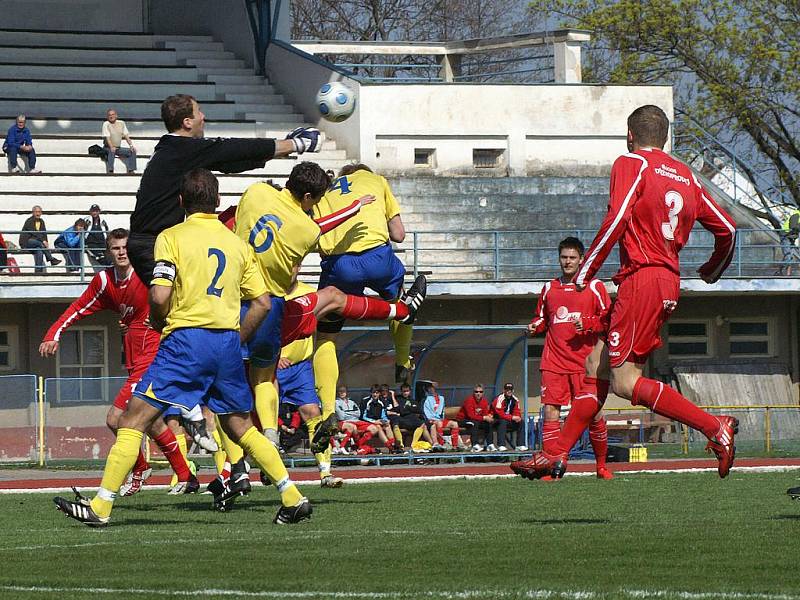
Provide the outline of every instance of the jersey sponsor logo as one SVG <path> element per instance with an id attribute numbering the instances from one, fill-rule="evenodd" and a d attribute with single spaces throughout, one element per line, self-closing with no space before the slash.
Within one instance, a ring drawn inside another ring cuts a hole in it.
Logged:
<path id="1" fill-rule="evenodd" d="M 304 307 L 309 307 L 311 303 L 310 297 L 306 296 L 301 296 L 295 299 L 293 300 Z"/>
<path id="2" fill-rule="evenodd" d="M 688 178 L 681 175 L 677 173 L 677 170 L 664 164 L 659 167 L 654 168 L 654 173 L 660 176 L 665 177 L 686 185 L 690 185 L 690 181 Z"/>
<path id="3" fill-rule="evenodd" d="M 670 313 L 674 311 L 676 309 L 677 305 L 677 301 L 675 300 L 663 300 L 663 308 L 665 312 Z"/>
<path id="4" fill-rule="evenodd" d="M 134 306 L 129 306 L 125 304 L 120 304 L 119 306 L 120 316 L 119 320 L 123 321 L 129 316 L 133 314 L 134 310 Z"/>
<path id="5" fill-rule="evenodd" d="M 568 323 L 578 321 L 581 317 L 581 311 L 575 311 L 571 312 L 566 306 L 560 306 L 556 311 L 553 321 L 554 324 L 559 323 Z"/>
<path id="6" fill-rule="evenodd" d="M 176 267 L 174 263 L 162 260 L 157 262 L 153 270 L 153 279 L 165 279 L 171 282 L 174 282 L 176 275 Z"/>

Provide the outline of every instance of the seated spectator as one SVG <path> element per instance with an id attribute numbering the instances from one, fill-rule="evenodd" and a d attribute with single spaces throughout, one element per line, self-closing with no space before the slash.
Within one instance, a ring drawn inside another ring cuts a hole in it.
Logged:
<path id="1" fill-rule="evenodd" d="M 362 413 L 362 419 L 370 423 L 377 425 L 379 429 L 378 434 L 381 441 L 389 451 L 396 451 L 396 445 L 393 433 L 386 412 L 386 408 L 380 394 L 380 386 L 374 384 L 371 389 L 370 397 L 366 404 Z"/>
<path id="2" fill-rule="evenodd" d="M 6 243 L 1 232 L 0 235 L 0 272 L 8 266 L 8 257 L 7 252 L 8 248 Z"/>
<path id="3" fill-rule="evenodd" d="M 136 150 L 130 137 L 128 130 L 124 121 L 117 118 L 117 112 L 113 109 L 108 109 L 107 114 L 107 119 L 102 126 L 102 134 L 104 146 L 107 154 L 106 161 L 106 169 L 107 173 L 114 173 L 114 167 L 115 157 L 120 157 L 126 165 L 128 175 L 136 172 Z M 121 147 L 123 139 L 128 144 L 128 148 Z"/>
<path id="4" fill-rule="evenodd" d="M 339 448 L 334 448 L 334 453 L 341 454 L 349 454 L 348 447 L 351 440 L 355 441 L 357 448 L 357 454 L 362 455 L 372 454 L 373 450 L 369 443 L 372 437 L 382 431 L 379 426 L 363 420 L 361 410 L 356 402 L 349 398 L 346 386 L 338 386 L 335 403 L 335 411 L 339 424 L 340 431 L 344 433 L 344 438 L 340 441 Z"/>
<path id="5" fill-rule="evenodd" d="M 393 406 L 388 409 L 387 413 L 399 448 L 404 449 L 402 430 L 413 432 L 412 437 L 412 445 L 424 437 L 426 441 L 432 444 L 432 439 L 425 426 L 425 421 L 422 412 L 422 407 L 412 396 L 410 384 L 404 383 L 400 389 L 400 393 L 393 395 Z"/>
<path id="6" fill-rule="evenodd" d="M 512 445 L 518 451 L 524 451 L 528 449 L 525 445 L 520 443 L 520 435 L 522 432 L 522 419 L 519 399 L 513 394 L 514 388 L 513 383 L 506 383 L 502 394 L 498 395 L 494 400 L 492 404 L 492 409 L 496 422 L 497 442 L 497 446 L 496 450 L 501 451 L 507 450 L 506 444 L 509 439 L 513 439 Z"/>
<path id="7" fill-rule="evenodd" d="M 433 451 L 439 451 L 453 449 L 465 450 L 466 447 L 460 437 L 458 422 L 445 417 L 445 399 L 437 393 L 435 382 L 427 381 L 423 387 L 425 398 L 423 406 L 423 411 L 431 436 L 434 441 Z M 445 444 L 443 434 L 449 428 L 451 438 L 448 448 Z"/>
<path id="8" fill-rule="evenodd" d="M 33 250 L 35 265 L 35 273 L 41 273 L 45 271 L 44 258 L 53 265 L 61 264 L 61 260 L 55 257 L 49 249 L 45 223 L 41 217 L 42 213 L 42 207 L 37 205 L 32 207 L 32 216 L 27 219 L 23 225 L 19 240 L 20 248 Z"/>
<path id="9" fill-rule="evenodd" d="M 7 154 L 9 172 L 14 173 L 21 173 L 17 160 L 18 156 L 21 155 L 27 159 L 29 174 L 41 174 L 40 170 L 35 168 L 36 162 L 36 156 L 30 131 L 26 126 L 26 116 L 21 114 L 16 118 L 16 123 L 9 128 L 6 138 L 2 146 L 3 152 Z"/>
<path id="10" fill-rule="evenodd" d="M 105 251 L 106 245 L 106 238 L 109 228 L 105 220 L 100 217 L 101 210 L 98 204 L 93 204 L 89 210 L 89 217 L 84 219 L 85 223 L 86 234 L 85 247 L 91 258 L 99 264 L 105 266 L 110 266 L 111 263 Z"/>
<path id="11" fill-rule="evenodd" d="M 492 442 L 492 426 L 495 420 L 488 402 L 484 395 L 483 385 L 479 384 L 474 387 L 472 395 L 468 396 L 462 405 L 456 418 L 461 428 L 466 428 L 469 432 L 473 452 L 481 452 L 486 446 Z"/>
<path id="12" fill-rule="evenodd" d="M 279 409 L 279 416 L 278 421 L 280 442 L 279 449 L 281 453 L 285 453 L 290 452 L 301 444 L 304 437 L 304 431 L 301 416 L 296 406 L 288 403 L 281 403 Z"/>
<path id="13" fill-rule="evenodd" d="M 59 235 L 53 244 L 57 248 L 62 249 L 67 261 L 67 272 L 79 272 L 82 265 L 82 239 L 86 225 L 84 219 L 77 219 L 73 225 Z"/>

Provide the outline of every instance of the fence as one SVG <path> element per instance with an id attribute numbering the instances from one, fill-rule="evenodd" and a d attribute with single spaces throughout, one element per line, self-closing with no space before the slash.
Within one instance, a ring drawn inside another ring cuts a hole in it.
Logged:
<path id="1" fill-rule="evenodd" d="M 552 278 L 556 264 L 555 250 L 560 240 L 567 236 L 575 236 L 589 244 L 597 231 L 593 229 L 550 229 L 546 230 L 436 230 L 409 232 L 406 243 L 396 249 L 409 272 L 429 274 L 431 279 L 439 281 L 491 281 L 542 280 Z M 765 229 L 739 229 L 732 263 L 726 272 L 728 277 L 772 277 L 792 270 L 786 269 L 800 261 L 800 250 L 795 244 L 784 239 L 780 231 Z M 689 243 L 681 253 L 682 277 L 697 278 L 696 269 L 708 259 L 713 249 L 713 236 L 702 228 L 694 229 Z M 89 259 L 88 252 L 95 248 L 80 247 L 80 263 L 75 274 L 48 273 L 48 278 L 60 275 L 74 281 L 84 282 L 93 275 L 95 269 L 104 267 Z M 616 271 L 619 263 L 618 252 L 615 247 L 600 273 L 600 277 L 608 278 Z M 15 249 L 9 251 L 11 256 L 30 255 L 35 250 Z M 34 274 L 35 265 L 21 266 L 22 274 Z M 793 277 L 800 277 L 800 269 L 794 269 Z M 0 270 L 4 264 L 0 254 Z"/>

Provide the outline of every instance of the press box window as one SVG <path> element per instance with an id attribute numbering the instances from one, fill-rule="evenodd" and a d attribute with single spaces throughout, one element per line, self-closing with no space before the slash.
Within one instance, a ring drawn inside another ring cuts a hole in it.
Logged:
<path id="1" fill-rule="evenodd" d="M 501 149 L 473 149 L 473 164 L 474 168 L 496 168 L 501 166 L 502 159 L 504 151 Z"/>
<path id="2" fill-rule="evenodd" d="M 711 356 L 709 338 L 709 323 L 704 321 L 696 322 L 672 322 L 668 324 L 667 332 L 668 334 L 668 353 L 670 358 L 706 357 Z"/>
<path id="3" fill-rule="evenodd" d="M 0 371 L 8 371 L 16 369 L 17 339 L 17 335 L 16 328 L 4 327 L 0 329 Z"/>
<path id="4" fill-rule="evenodd" d="M 730 321 L 729 328 L 730 356 L 772 356 L 773 352 L 772 341 L 770 329 L 770 322 L 766 320 L 751 321 Z"/>
<path id="5" fill-rule="evenodd" d="M 414 165 L 422 167 L 432 167 L 434 162 L 435 149 L 429 149 L 415 148 L 414 153 Z"/>

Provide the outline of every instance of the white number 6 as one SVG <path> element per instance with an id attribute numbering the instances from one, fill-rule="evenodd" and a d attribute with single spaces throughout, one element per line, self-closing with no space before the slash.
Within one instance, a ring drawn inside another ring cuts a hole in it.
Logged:
<path id="1" fill-rule="evenodd" d="M 678 222 L 678 216 L 684 205 L 684 201 L 681 195 L 675 191 L 668 191 L 665 196 L 665 203 L 669 210 L 668 214 L 669 222 L 665 223 L 662 223 L 661 227 L 663 236 L 668 240 L 673 240 Z"/>

